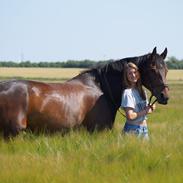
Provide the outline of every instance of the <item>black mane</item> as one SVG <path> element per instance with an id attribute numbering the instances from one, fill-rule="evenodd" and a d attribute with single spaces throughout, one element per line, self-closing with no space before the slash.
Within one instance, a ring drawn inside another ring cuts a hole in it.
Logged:
<path id="1" fill-rule="evenodd" d="M 135 63 L 139 68 L 139 70 L 143 69 L 143 67 L 144 63 L 150 59 L 150 54 L 151 53 L 140 56 L 123 58 L 124 59 L 113 60 L 107 63 L 98 65 L 98 64 L 91 68 L 83 71 L 77 76 L 72 79 L 81 79 L 83 83 L 84 83 L 91 86 L 94 84 L 90 81 L 94 79 L 95 84 L 100 87 L 105 96 L 108 100 L 113 106 L 117 106 L 114 108 L 119 108 L 120 104 L 121 99 L 120 99 L 122 92 L 125 87 L 123 83 L 123 74 L 124 68 L 126 63 L 131 62 Z"/>
<path id="2" fill-rule="evenodd" d="M 90 73 L 97 70 L 97 71 L 102 72 L 106 74 L 108 71 L 109 73 L 109 69 L 117 72 L 121 72 L 122 71 L 125 64 L 129 62 L 132 62 L 138 66 L 139 68 L 140 69 L 143 65 L 145 61 L 150 59 L 150 52 L 149 54 L 141 55 L 143 56 L 129 57 L 125 58 L 116 60 L 112 60 L 106 63 L 101 64 L 97 64 L 95 65 L 91 68 L 87 69 L 83 71 L 82 70 L 80 74 L 89 73 Z"/>

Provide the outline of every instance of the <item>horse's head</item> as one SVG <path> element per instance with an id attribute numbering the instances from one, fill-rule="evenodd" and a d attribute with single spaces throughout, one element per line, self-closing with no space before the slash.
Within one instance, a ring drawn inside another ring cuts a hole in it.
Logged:
<path id="1" fill-rule="evenodd" d="M 166 59 L 167 52 L 167 48 L 160 54 L 159 55 L 156 51 L 156 47 L 155 47 L 152 52 L 149 56 L 147 60 L 143 63 L 142 64 L 140 68 L 142 83 L 145 87 L 151 91 L 152 95 L 154 95 L 157 99 L 158 103 L 166 105 L 168 102 L 169 97 L 168 96 L 168 87 L 166 83 L 166 77 L 168 70 L 164 61 L 165 57 Z"/>

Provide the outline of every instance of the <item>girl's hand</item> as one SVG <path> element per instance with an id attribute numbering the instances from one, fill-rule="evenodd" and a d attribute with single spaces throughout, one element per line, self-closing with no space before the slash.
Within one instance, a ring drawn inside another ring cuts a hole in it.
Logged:
<path id="1" fill-rule="evenodd" d="M 147 114 L 151 114 L 156 108 L 156 105 L 154 103 L 153 105 L 149 105 L 145 107 L 145 109 L 147 113 Z"/>
<path id="2" fill-rule="evenodd" d="M 156 108 L 156 105 L 154 104 L 152 105 L 150 105 L 153 112 Z"/>

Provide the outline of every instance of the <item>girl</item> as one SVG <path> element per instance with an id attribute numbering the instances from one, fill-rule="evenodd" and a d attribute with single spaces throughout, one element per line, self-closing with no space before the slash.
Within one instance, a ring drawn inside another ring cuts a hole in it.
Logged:
<path id="1" fill-rule="evenodd" d="M 126 115 L 126 120 L 125 125 L 123 131 L 126 133 L 133 133 L 140 137 L 144 137 L 144 138 L 148 139 L 148 136 L 147 119 L 146 115 L 151 113 L 155 110 L 155 105 L 151 106 L 147 104 L 147 97 L 145 91 L 143 90 L 140 78 L 140 74 L 136 65 L 130 62 L 131 63 L 128 63 L 124 73 L 124 82 L 126 86 L 126 88 L 123 93 L 122 95 L 122 99 L 121 106 L 124 110 Z"/>

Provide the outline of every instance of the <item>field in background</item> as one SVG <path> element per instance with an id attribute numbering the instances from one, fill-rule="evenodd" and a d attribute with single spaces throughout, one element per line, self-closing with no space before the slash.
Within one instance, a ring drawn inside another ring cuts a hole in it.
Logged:
<path id="1" fill-rule="evenodd" d="M 63 80 L 71 78 L 75 76 L 85 69 L 75 68 L 8 68 L 0 67 L 0 79 L 20 78 L 36 79 L 47 80 L 55 80 L 53 79 L 59 80 Z M 167 77 L 168 81 L 172 82 L 173 81 L 183 81 L 183 70 L 169 70 Z"/>
<path id="2" fill-rule="evenodd" d="M 64 80 L 71 78 L 75 76 L 80 73 L 83 69 L 77 68 L 6 68 L 0 67 L 0 78 L 1 80 L 5 79 L 20 78 L 32 79 L 43 80 Z"/>
<path id="3" fill-rule="evenodd" d="M 175 82 L 183 82 L 183 70 L 169 70 L 167 75 L 167 79 L 170 84 L 172 81 Z"/>
<path id="4" fill-rule="evenodd" d="M 182 171 L 183 167 L 183 142 L 182 138 L 183 130 L 183 117 L 182 113 L 183 103 L 183 70 L 179 71 L 170 70 L 168 73 L 168 83 L 170 83 L 170 99 L 169 104 L 165 106 L 157 104 L 157 109 L 151 116 L 150 114 L 148 120 L 150 135 L 150 142 L 145 142 L 132 136 L 125 136 L 121 135 L 121 128 L 123 127 L 125 120 L 119 113 L 117 114 L 114 127 L 112 131 L 105 131 L 98 133 L 90 134 L 83 129 L 79 131 L 72 131 L 68 134 L 64 136 L 56 134 L 50 136 L 46 134 L 35 135 L 29 132 L 22 133 L 16 138 L 7 143 L 0 136 L 0 182 L 5 183 L 55 183 L 59 182 L 68 183 L 109 183 L 113 182 L 118 183 L 152 183 L 156 182 L 161 183 L 182 183 L 183 177 Z M 80 69 L 30 69 L 21 68 L 19 71 L 13 68 L 14 74 L 10 68 L 0 68 L 0 76 L 11 78 L 12 76 L 30 78 L 54 78 L 62 79 L 72 77 L 79 73 Z"/>

